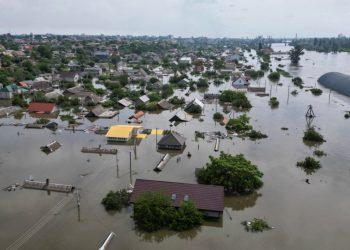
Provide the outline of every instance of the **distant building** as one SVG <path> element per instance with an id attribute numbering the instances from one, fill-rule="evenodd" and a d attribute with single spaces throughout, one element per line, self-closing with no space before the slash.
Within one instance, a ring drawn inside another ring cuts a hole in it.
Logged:
<path id="1" fill-rule="evenodd" d="M 232 86 L 236 88 L 245 88 L 249 85 L 248 84 L 247 80 L 243 77 L 239 77 L 239 78 L 234 79 L 232 83 Z"/>
<path id="2" fill-rule="evenodd" d="M 176 132 L 172 132 L 168 134 L 165 134 L 160 140 L 157 145 L 158 145 L 158 149 L 173 150 L 182 150 L 185 148 L 186 144 L 185 145 L 186 139 L 186 138 Z"/>
<path id="3" fill-rule="evenodd" d="M 136 107 L 137 106 L 145 104 L 149 102 L 150 100 L 148 96 L 146 95 L 142 95 L 144 96 L 141 96 L 138 98 L 137 99 L 135 102 Z"/>
<path id="4" fill-rule="evenodd" d="M 71 82 L 75 83 L 79 81 L 80 77 L 78 73 L 74 72 L 61 72 L 60 74 L 59 72 L 60 80 L 66 82 Z"/>
<path id="5" fill-rule="evenodd" d="M 107 51 L 98 51 L 94 52 L 94 57 L 100 60 L 106 60 L 110 57 L 110 53 Z"/>
<path id="6" fill-rule="evenodd" d="M 13 96 L 13 94 L 22 94 L 28 92 L 28 90 L 24 88 L 22 88 L 15 84 L 10 84 L 0 89 L 0 99 L 11 99 Z"/>
<path id="7" fill-rule="evenodd" d="M 108 141 L 115 142 L 126 142 L 130 140 L 133 136 L 137 136 L 137 135 L 142 128 L 142 126 L 134 125 L 115 125 L 110 128 L 106 135 Z"/>
<path id="8" fill-rule="evenodd" d="M 191 57 L 182 57 L 179 59 L 179 63 L 187 64 L 191 64 L 192 62 L 192 61 Z"/>
<path id="9" fill-rule="evenodd" d="M 100 66 L 95 65 L 94 67 L 88 67 L 84 69 L 84 75 L 88 75 L 96 77 L 100 76 L 102 73 L 102 68 L 98 67 Z"/>
<path id="10" fill-rule="evenodd" d="M 205 217 L 219 218 L 223 212 L 224 208 L 224 186 L 219 186 L 198 184 L 194 184 L 174 182 L 161 181 L 140 179 L 136 179 L 133 191 L 130 198 L 130 203 L 135 203 L 142 194 L 149 192 L 160 192 L 164 195 L 170 198 L 174 207 L 178 208 L 184 202 L 189 201 L 193 203 L 196 208 L 202 212 Z"/>

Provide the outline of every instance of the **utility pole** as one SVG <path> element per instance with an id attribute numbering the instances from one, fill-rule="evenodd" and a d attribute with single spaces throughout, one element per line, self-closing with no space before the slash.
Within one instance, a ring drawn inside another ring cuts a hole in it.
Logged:
<path id="1" fill-rule="evenodd" d="M 330 103 L 330 99 L 332 90 L 330 90 L 329 93 L 329 98 L 328 102 Z"/>
<path id="2" fill-rule="evenodd" d="M 78 217 L 78 221 L 80 221 L 80 196 L 79 189 L 77 189 L 76 192 L 76 199 L 77 205 Z"/>
<path id="3" fill-rule="evenodd" d="M 116 155 L 116 162 L 117 174 L 117 178 L 119 178 L 119 165 L 118 156 L 118 152 Z"/>
<path id="4" fill-rule="evenodd" d="M 290 91 L 290 86 L 288 84 L 288 91 L 287 104 L 289 103 L 289 99 Z"/>
<path id="5" fill-rule="evenodd" d="M 130 185 L 132 185 L 132 171 L 131 160 L 132 162 L 131 157 L 131 150 L 129 153 L 129 166 L 130 180 Z"/>
<path id="6" fill-rule="evenodd" d="M 272 95 L 272 85 L 270 83 L 270 99 Z"/>

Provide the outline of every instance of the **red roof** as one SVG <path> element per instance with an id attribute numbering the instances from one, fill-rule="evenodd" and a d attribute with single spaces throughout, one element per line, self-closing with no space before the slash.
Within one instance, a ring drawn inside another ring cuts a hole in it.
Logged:
<path id="1" fill-rule="evenodd" d="M 43 103 L 33 102 L 29 104 L 28 110 L 29 112 L 44 113 L 51 113 L 53 110 L 55 106 L 55 104 L 51 103 Z"/>
<path id="2" fill-rule="evenodd" d="M 134 203 L 140 195 L 146 192 L 160 192 L 170 197 L 170 199 L 174 193 L 176 197 L 172 204 L 176 207 L 179 207 L 184 200 L 185 195 L 188 195 L 188 200 L 194 203 L 197 209 L 201 210 L 222 212 L 224 209 L 224 187 L 222 186 L 183 183 L 160 181 L 140 179 L 136 179 L 134 189 L 130 199 L 130 203 Z"/>

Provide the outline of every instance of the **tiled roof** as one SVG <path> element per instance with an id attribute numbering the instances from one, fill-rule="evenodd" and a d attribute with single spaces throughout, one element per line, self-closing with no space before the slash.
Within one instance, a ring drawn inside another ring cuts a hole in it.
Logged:
<path id="1" fill-rule="evenodd" d="M 222 186 L 195 184 L 172 182 L 150 180 L 140 179 L 136 179 L 134 189 L 129 202 L 135 202 L 140 195 L 146 192 L 160 192 L 169 197 L 176 197 L 173 201 L 173 205 L 178 208 L 184 200 L 185 195 L 187 195 L 189 201 L 193 202 L 196 207 L 201 210 L 222 212 L 224 209 L 224 187 Z"/>
<path id="2" fill-rule="evenodd" d="M 29 104 L 28 111 L 31 112 L 38 112 L 51 113 L 53 110 L 55 106 L 55 104 L 51 103 L 43 103 L 33 102 Z"/>

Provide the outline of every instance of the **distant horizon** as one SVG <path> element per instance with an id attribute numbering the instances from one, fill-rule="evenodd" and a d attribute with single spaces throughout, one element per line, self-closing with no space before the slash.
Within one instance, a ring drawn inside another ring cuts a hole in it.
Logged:
<path id="1" fill-rule="evenodd" d="M 48 33 L 36 33 L 32 32 L 26 33 L 13 33 L 7 32 L 9 33 L 0 33 L 0 36 L 3 36 L 9 34 L 12 36 L 21 36 L 38 35 L 43 36 L 47 35 L 60 36 L 92 36 L 97 37 L 102 36 L 111 37 L 115 36 L 115 37 L 119 36 L 120 37 L 168 37 L 170 36 L 175 39 L 180 39 L 178 38 L 185 39 L 197 38 L 220 39 L 255 39 L 259 38 L 268 39 L 282 39 L 291 40 L 296 38 L 299 39 L 305 39 L 320 38 L 318 39 L 327 38 L 338 38 L 340 35 L 345 38 L 350 38 L 350 36 L 346 36 L 342 34 L 342 33 L 335 36 L 313 36 L 303 37 L 299 36 L 295 37 L 276 37 L 259 35 L 255 36 L 247 37 L 221 37 L 199 36 L 201 35 L 195 36 L 177 36 L 170 34 L 166 35 L 144 34 L 137 35 L 125 34 L 105 34 L 101 33 L 99 34 L 95 33 L 95 34 L 91 33 L 87 34 L 88 33 L 52 33 L 54 32 Z"/>

